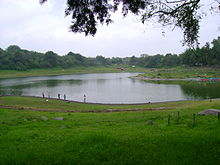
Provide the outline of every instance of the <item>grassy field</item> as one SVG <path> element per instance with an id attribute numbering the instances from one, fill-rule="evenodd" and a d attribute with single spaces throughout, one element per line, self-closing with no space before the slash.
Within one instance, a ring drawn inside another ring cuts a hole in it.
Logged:
<path id="1" fill-rule="evenodd" d="M 205 78 L 212 78 L 212 77 L 216 78 L 220 78 L 220 68 L 214 68 L 196 67 L 177 67 L 175 68 L 166 68 L 156 69 L 152 69 L 146 73 L 139 76 L 142 76 L 140 77 L 156 78 L 167 79 L 178 78 L 182 79 L 191 78 L 200 78 L 198 77 Z"/>
<path id="2" fill-rule="evenodd" d="M 179 108 L 182 107 L 186 108 L 191 103 L 195 101 L 180 101 L 172 102 L 160 103 L 142 104 L 126 105 L 96 104 L 85 104 L 77 102 L 59 100 L 55 99 L 49 99 L 45 98 L 45 99 L 41 98 L 31 97 L 7 96 L 3 96 L 1 97 L 0 98 L 0 107 L 7 108 L 11 108 L 21 110 L 32 110 L 54 112 L 64 111 L 69 112 L 101 112 L 105 111 L 124 110 L 128 110 L 126 111 L 133 110 L 141 110 L 162 109 L 174 109 L 178 106 Z M 201 106 L 206 106 L 204 105 L 208 102 L 201 102 Z"/>
<path id="3" fill-rule="evenodd" d="M 72 74 L 91 73 L 100 73 L 119 72 L 123 72 L 120 70 L 116 69 L 116 67 L 114 66 L 96 66 L 94 67 L 77 67 L 65 69 L 61 68 L 43 69 L 35 69 L 24 71 L 6 70 L 0 70 L 0 78 L 5 78 L 18 77 L 22 77 L 39 76 L 58 75 L 68 74 Z M 124 67 L 126 73 L 127 72 L 147 72 L 149 69 L 138 67 L 134 68 L 127 66 Z"/>
<path id="4" fill-rule="evenodd" d="M 152 164 L 183 165 L 188 164 L 197 165 L 220 164 L 220 121 L 218 121 L 217 116 L 202 116 L 196 115 L 196 127 L 192 123 L 192 114 L 208 108 L 220 108 L 220 99 L 213 100 L 194 101 L 175 102 L 129 106 L 127 105 L 107 105 L 85 104 L 76 103 L 57 100 L 46 100 L 41 98 L 15 97 L 0 97 L 0 164 L 5 165 L 13 164 L 22 165 L 27 165 L 74 164 L 95 164 L 93 165 L 113 164 L 117 165 L 122 164 L 130 165 L 139 164 Z M 107 109 L 129 109 L 141 108 L 145 109 L 165 107 L 166 109 L 159 111 L 146 111 L 118 112 L 102 113 Z M 82 112 L 64 112 L 67 110 L 77 110 Z M 148 120 L 153 120 L 153 125 L 146 124 Z M 63 120 L 53 120 L 58 117 L 63 117 Z M 168 115 L 172 117 L 168 126 Z M 180 117 L 178 122 L 177 115 L 179 111 Z M 87 111 L 93 109 L 96 113 Z M 47 112 L 42 112 L 42 110 L 47 110 Z"/>

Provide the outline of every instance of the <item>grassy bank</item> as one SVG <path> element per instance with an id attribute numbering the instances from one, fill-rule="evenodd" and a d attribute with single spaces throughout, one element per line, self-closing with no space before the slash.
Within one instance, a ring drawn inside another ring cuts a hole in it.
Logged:
<path id="1" fill-rule="evenodd" d="M 82 103 L 70 101 L 65 101 L 61 100 L 53 99 L 30 97 L 8 96 L 1 96 L 0 99 L 0 107 L 5 108 L 23 110 L 47 111 L 50 112 L 108 112 L 120 110 L 133 111 L 137 110 L 138 111 L 162 110 L 172 109 L 172 110 L 191 107 L 195 105 L 198 106 L 205 108 L 210 105 L 209 100 L 205 101 L 184 101 L 166 102 L 158 103 L 144 104 L 122 105 L 118 104 L 114 105 L 108 104 L 98 104 Z M 218 103 L 218 99 L 216 99 L 216 103 Z"/>
<path id="2" fill-rule="evenodd" d="M 107 67 L 101 66 L 96 66 L 92 67 L 77 67 L 64 69 L 62 68 L 43 69 L 34 69 L 25 71 L 7 70 L 0 70 L 0 78 L 5 78 L 18 77 L 22 77 L 39 76 L 44 76 L 55 75 L 72 74 L 91 73 L 101 73 L 118 72 L 122 72 L 122 71 L 118 69 L 117 70 L 115 66 L 105 66 Z M 137 67 L 135 68 L 134 68 L 127 66 L 128 67 L 124 67 L 124 72 L 147 72 L 148 70 L 149 69 Z"/>
<path id="3" fill-rule="evenodd" d="M 122 72 L 144 72 L 146 73 L 140 75 L 140 77 L 154 78 L 169 79 L 176 78 L 180 79 L 191 78 L 196 78 L 201 77 L 208 78 L 215 77 L 220 78 L 220 68 L 216 68 L 194 67 L 184 67 L 166 68 L 152 69 L 140 67 L 136 67 L 134 68 L 130 66 L 123 66 L 124 70 L 125 71 L 122 71 L 114 66 L 95 66 L 93 67 L 78 67 L 63 69 L 63 68 L 41 69 L 34 69 L 25 71 L 5 70 L 0 70 L 0 78 L 24 77 L 37 76 L 61 75 L 66 74 L 71 74 L 92 73 L 101 73 Z"/>
<path id="4" fill-rule="evenodd" d="M 177 67 L 175 68 L 170 68 L 152 69 L 150 70 L 146 73 L 139 76 L 142 77 L 152 78 L 165 79 L 178 79 L 195 78 L 200 78 L 198 77 L 205 78 L 210 78 L 214 77 L 216 78 L 220 78 L 220 68 L 214 68 L 196 67 Z"/>
<path id="5" fill-rule="evenodd" d="M 214 100 L 210 103 L 208 100 L 200 101 L 174 102 L 156 104 L 136 105 L 131 106 L 123 105 L 106 105 L 84 104 L 52 100 L 46 101 L 40 98 L 14 97 L 0 97 L 0 164 L 8 165 L 11 164 L 40 164 L 44 165 L 53 164 L 94 164 L 98 165 L 107 164 L 132 164 L 130 165 L 139 164 L 178 164 L 182 165 L 189 164 L 195 165 L 208 164 L 219 164 L 220 160 L 219 156 L 220 152 L 220 123 L 215 116 L 196 116 L 196 127 L 192 126 L 192 114 L 207 108 L 220 108 L 220 100 Z M 79 110 L 83 112 L 92 109 L 98 112 L 111 108 L 116 109 L 139 108 L 153 108 L 163 107 L 168 108 L 161 111 L 135 111 L 129 112 L 99 113 L 63 112 L 67 110 Z M 154 124 L 150 125 L 146 124 L 147 120 L 152 120 Z M 167 115 L 171 116 L 170 124 L 168 126 Z M 177 120 L 177 112 L 181 114 L 178 122 Z M 63 117 L 63 120 L 53 120 L 58 117 Z M 41 112 L 42 109 L 47 109 L 49 112 Z M 8 106 L 9 109 L 2 108 Z"/>

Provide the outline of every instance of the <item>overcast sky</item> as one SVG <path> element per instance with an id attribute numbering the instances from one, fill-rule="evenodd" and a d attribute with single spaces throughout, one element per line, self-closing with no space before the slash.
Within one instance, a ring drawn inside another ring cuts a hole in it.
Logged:
<path id="1" fill-rule="evenodd" d="M 138 17 L 130 16 L 124 19 L 119 13 L 113 14 L 114 23 L 107 26 L 99 26 L 98 31 L 95 37 L 85 37 L 84 34 L 77 34 L 69 32 L 69 27 L 71 23 L 71 17 L 64 17 L 65 4 L 66 0 L 50 0 L 43 5 L 39 5 L 39 0 L 0 0 L 0 47 L 5 49 L 10 45 L 17 45 L 24 49 L 32 50 L 40 52 L 45 52 L 51 50 L 61 55 L 65 55 L 70 51 L 81 54 L 88 57 L 94 57 L 98 55 L 102 55 L 106 57 L 117 57 L 138 56 L 141 54 L 147 54 L 152 55 L 159 54 L 174 53 L 178 54 L 184 51 L 188 47 L 182 47 L 181 41 L 183 37 L 182 31 L 176 28 L 173 32 L 171 28 L 163 28 L 157 24 L 149 23 L 144 25 L 138 21 Z M 215 38 L 220 37 L 220 20 L 219 22 L 220 14 L 216 14 L 206 17 L 202 20 L 201 25 L 199 42 L 203 45 L 207 42 L 211 42 Z M 213 0 L 209 0 L 209 5 Z M 165 35 L 162 34 L 164 30 Z M 202 1 L 207 2 L 207 0 Z"/>

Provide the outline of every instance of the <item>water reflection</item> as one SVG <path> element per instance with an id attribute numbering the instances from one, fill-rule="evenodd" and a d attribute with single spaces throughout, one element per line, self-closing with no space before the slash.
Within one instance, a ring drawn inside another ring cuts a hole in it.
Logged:
<path id="1" fill-rule="evenodd" d="M 57 99 L 59 93 L 63 99 L 64 93 L 68 100 L 84 101 L 84 93 L 86 96 L 86 101 L 90 102 L 105 103 L 138 103 L 155 102 L 166 101 L 185 100 L 207 98 L 215 98 L 220 97 L 220 83 L 210 83 L 180 82 L 171 84 L 166 82 L 160 83 L 151 83 L 139 80 L 129 78 L 130 76 L 134 76 L 139 73 L 107 73 L 103 74 L 87 74 L 73 75 L 51 76 L 33 77 L 25 78 L 3 79 L 0 80 L 0 95 L 14 95 L 37 96 L 42 96 L 43 92 L 47 98 L 49 96 Z"/>
<path id="2" fill-rule="evenodd" d="M 179 81 L 173 82 L 167 81 L 163 81 L 162 83 L 165 84 L 175 84 L 179 86 L 184 94 L 188 97 L 192 99 L 200 99 L 215 98 L 219 98 L 220 96 L 220 83 L 218 82 L 206 82 L 188 81 Z M 160 81 L 156 81 L 153 83 L 160 84 L 161 84 L 161 82 Z"/>
<path id="3" fill-rule="evenodd" d="M 220 83 L 212 82 L 207 83 L 203 82 L 197 82 L 199 83 L 191 82 L 187 82 L 189 83 L 181 84 L 181 87 L 184 92 L 185 93 L 190 96 L 198 98 L 219 98 L 220 96 Z"/>

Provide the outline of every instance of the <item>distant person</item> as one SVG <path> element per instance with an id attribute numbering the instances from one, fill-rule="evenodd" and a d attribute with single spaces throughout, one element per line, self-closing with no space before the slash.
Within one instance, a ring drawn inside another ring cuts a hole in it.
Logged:
<path id="1" fill-rule="evenodd" d="M 64 93 L 64 100 L 66 100 L 66 95 Z"/>
<path id="2" fill-rule="evenodd" d="M 60 99 L 60 94 L 58 92 L 58 99 Z"/>
<path id="3" fill-rule="evenodd" d="M 42 92 L 42 97 L 45 98 L 44 92 Z"/>
<path id="4" fill-rule="evenodd" d="M 84 104 L 86 101 L 86 95 L 84 93 Z"/>

